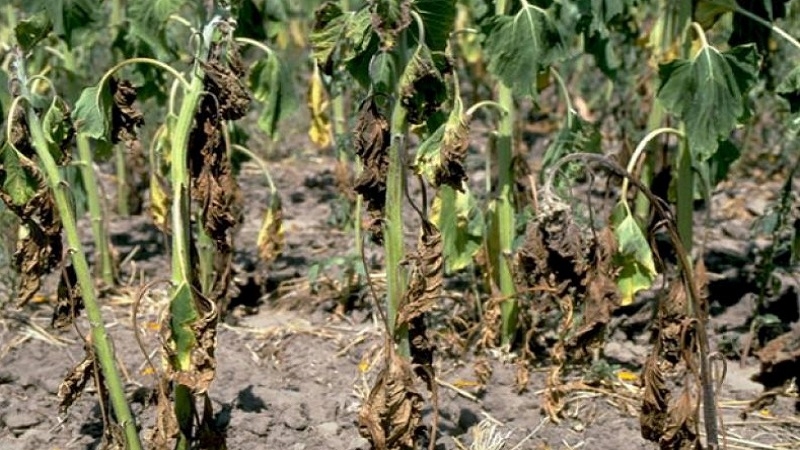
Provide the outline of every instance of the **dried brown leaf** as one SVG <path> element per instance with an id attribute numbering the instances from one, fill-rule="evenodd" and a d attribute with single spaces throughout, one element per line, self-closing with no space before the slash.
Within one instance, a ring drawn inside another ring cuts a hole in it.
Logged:
<path id="1" fill-rule="evenodd" d="M 86 352 L 83 360 L 74 367 L 61 383 L 58 390 L 59 408 L 61 414 L 65 414 L 71 405 L 79 398 L 88 382 L 92 377 L 94 373 L 94 364 L 95 364 L 93 352 L 90 350 Z"/>
<path id="2" fill-rule="evenodd" d="M 84 307 L 80 287 L 78 284 L 77 277 L 74 267 L 70 264 L 65 267 L 61 275 L 57 291 L 57 302 L 53 312 L 51 326 L 57 329 L 63 329 L 72 325 L 73 321 Z"/>
<path id="3" fill-rule="evenodd" d="M 363 196 L 365 202 L 369 220 L 365 228 L 371 232 L 374 240 L 382 243 L 382 222 L 386 199 L 386 180 L 388 169 L 388 151 L 390 144 L 390 131 L 389 122 L 380 110 L 374 98 L 370 98 L 363 103 L 360 109 L 354 135 L 355 152 L 362 161 L 363 169 L 356 181 L 354 189 L 359 194 Z"/>
<path id="4" fill-rule="evenodd" d="M 415 442 L 419 432 L 422 418 L 421 414 L 423 403 L 423 396 L 415 391 L 413 375 L 410 364 L 390 348 L 386 364 L 377 379 L 359 413 L 358 421 L 360 434 L 370 442 L 374 450 L 412 450 L 417 448 Z"/>

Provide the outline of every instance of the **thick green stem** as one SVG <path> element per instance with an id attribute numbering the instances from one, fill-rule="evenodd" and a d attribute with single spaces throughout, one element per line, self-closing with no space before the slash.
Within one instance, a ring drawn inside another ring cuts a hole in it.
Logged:
<path id="1" fill-rule="evenodd" d="M 120 216 L 125 217 L 130 216 L 129 199 L 130 191 L 127 179 L 127 171 L 125 153 L 122 145 L 116 145 L 114 148 L 114 153 L 116 174 L 117 190 L 117 211 Z"/>
<path id="2" fill-rule="evenodd" d="M 116 362 L 110 340 L 106 332 L 101 312 L 97 300 L 94 284 L 81 242 L 74 212 L 67 194 L 69 189 L 62 177 L 56 162 L 50 153 L 41 123 L 32 106 L 27 109 L 27 118 L 34 146 L 45 171 L 49 185 L 52 189 L 65 234 L 89 323 L 94 348 L 108 391 L 115 417 L 124 430 L 127 450 L 141 450 L 142 446 L 139 438 L 138 431 L 125 396 L 124 386 L 116 366 Z"/>
<path id="3" fill-rule="evenodd" d="M 498 195 L 494 219 L 497 225 L 493 228 L 497 234 L 494 241 L 498 243 L 497 251 L 491 256 L 492 266 L 496 274 L 496 281 L 503 297 L 501 308 L 501 344 L 508 347 L 512 342 L 516 332 L 517 320 L 517 305 L 515 296 L 516 292 L 512 276 L 509 258 L 511 254 L 515 229 L 512 193 L 513 174 L 512 169 L 513 147 L 513 132 L 515 113 L 515 108 L 513 96 L 511 89 L 500 83 L 499 90 L 499 102 L 507 112 L 500 120 L 498 127 L 498 134 L 496 143 L 498 182 Z"/>
<path id="4" fill-rule="evenodd" d="M 404 257 L 403 220 L 402 208 L 405 178 L 404 169 L 405 138 L 408 126 L 406 120 L 406 110 L 396 101 L 392 117 L 391 124 L 392 140 L 389 151 L 389 161 L 387 181 L 384 237 L 386 256 L 387 295 L 387 317 L 389 330 L 395 331 L 393 336 L 399 347 L 399 353 L 404 356 L 410 356 L 410 347 L 408 339 L 408 330 L 405 326 L 395 330 L 398 311 L 405 292 L 406 274 L 401 264 Z"/>
<path id="5" fill-rule="evenodd" d="M 106 229 L 106 224 L 101 199 L 99 193 L 99 185 L 96 179 L 93 167 L 89 138 L 80 132 L 77 137 L 77 146 L 79 159 L 78 163 L 87 197 L 87 204 L 90 216 L 91 226 L 96 248 L 96 261 L 100 268 L 101 279 L 106 285 L 111 286 L 115 284 L 115 271 L 109 245 L 109 239 Z"/>

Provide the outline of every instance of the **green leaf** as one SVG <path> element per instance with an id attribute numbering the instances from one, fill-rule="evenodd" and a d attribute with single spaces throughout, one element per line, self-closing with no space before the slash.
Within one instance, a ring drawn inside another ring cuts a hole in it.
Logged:
<path id="1" fill-rule="evenodd" d="M 443 243 L 443 254 L 446 264 L 448 273 L 456 272 L 470 265 L 474 257 L 480 249 L 482 244 L 482 234 L 484 226 L 483 216 L 475 200 L 466 188 L 462 193 L 446 185 L 441 187 L 433 201 L 431 209 L 431 220 L 441 232 Z"/>
<path id="2" fill-rule="evenodd" d="M 782 98 L 788 102 L 791 113 L 797 113 L 800 109 L 800 66 L 797 66 L 790 72 L 776 88 L 776 93 Z"/>
<path id="3" fill-rule="evenodd" d="M 456 10 L 456 4 L 455 0 L 417 0 L 412 3 L 413 8 L 421 17 L 424 25 L 425 37 L 425 42 L 432 51 L 443 51 L 446 49 L 450 35 L 453 30 L 455 24 Z M 418 33 L 417 27 L 412 26 L 412 35 L 416 37 Z"/>
<path id="4" fill-rule="evenodd" d="M 191 353 L 196 344 L 195 334 L 191 326 L 197 319 L 198 315 L 195 309 L 194 302 L 191 289 L 186 281 L 178 285 L 173 293 L 170 303 L 170 324 L 171 338 L 175 345 L 175 351 L 179 369 L 185 370 L 189 368 L 191 364 Z"/>
<path id="5" fill-rule="evenodd" d="M 621 297 L 622 306 L 632 303 L 634 296 L 638 291 L 649 288 L 657 274 L 651 248 L 644 234 L 633 216 L 625 205 L 621 202 L 616 206 L 612 216 L 612 224 L 619 247 L 618 252 L 615 258 L 615 263 L 620 269 L 617 282 Z"/>
<path id="6" fill-rule="evenodd" d="M 414 166 L 416 173 L 422 175 L 434 186 L 448 185 L 457 190 L 461 190 L 467 177 L 463 166 L 468 140 L 469 129 L 468 120 L 463 111 L 463 104 L 460 98 L 454 97 L 453 107 L 444 123 L 439 126 L 419 147 Z"/>
<path id="7" fill-rule="evenodd" d="M 144 29 L 148 29 L 154 32 L 161 28 L 171 15 L 180 12 L 181 8 L 186 2 L 185 0 L 137 0 L 129 3 L 127 14 L 132 23 L 138 25 Z"/>
<path id="8" fill-rule="evenodd" d="M 50 151 L 56 161 L 63 161 L 65 156 L 62 151 L 64 144 L 71 140 L 74 131 L 72 127 L 72 122 L 69 115 L 69 110 L 65 102 L 59 97 L 55 97 L 52 102 L 50 107 L 45 114 L 43 118 L 42 125 Z"/>
<path id="9" fill-rule="evenodd" d="M 104 88 L 102 92 L 99 92 L 99 86 L 95 85 L 87 88 L 82 91 L 80 96 L 75 105 L 75 109 L 73 113 L 73 120 L 76 128 L 79 133 L 83 133 L 93 139 L 110 141 L 111 121 L 111 112 L 113 101 L 109 90 Z"/>
<path id="10" fill-rule="evenodd" d="M 488 59 L 488 70 L 518 95 L 527 96 L 535 96 L 537 74 L 565 56 L 565 47 L 559 30 L 549 11 L 525 2 L 516 15 L 495 17 L 489 20 L 488 34 L 485 43 L 485 54 Z"/>
<path id="11" fill-rule="evenodd" d="M 53 30 L 57 35 L 62 37 L 72 46 L 73 36 L 76 31 L 87 28 L 95 23 L 99 14 L 103 9 L 103 5 L 101 0 L 38 0 L 38 6 L 44 8 L 52 24 Z"/>
<path id="12" fill-rule="evenodd" d="M 39 187 L 37 180 L 30 171 L 21 163 L 20 158 L 16 150 L 6 143 L 2 148 L 2 170 L 0 170 L 0 176 L 4 171 L 5 175 L 2 179 L 2 190 L 8 194 L 14 204 L 20 206 L 24 205 L 34 197 Z"/>
<path id="13" fill-rule="evenodd" d="M 395 68 L 397 66 L 394 53 L 390 52 L 382 51 L 375 55 L 369 69 L 369 73 L 373 89 L 375 93 L 382 93 L 390 95 L 395 87 L 396 83 L 396 78 L 397 72 Z"/>
<path id="14" fill-rule="evenodd" d="M 414 165 L 414 169 L 416 173 L 425 177 L 427 181 L 433 185 L 435 182 L 435 174 L 437 169 L 441 163 L 441 149 L 444 137 L 446 124 L 442 124 L 439 128 L 434 131 L 430 136 L 421 143 L 417 151 Z"/>
<path id="15" fill-rule="evenodd" d="M 566 122 L 553 142 L 544 153 L 541 174 L 547 173 L 549 168 L 562 158 L 570 154 L 582 152 L 587 153 L 601 153 L 602 136 L 596 125 L 588 122 L 581 118 L 576 111 L 570 109 L 567 113 Z M 566 165 L 555 181 L 559 187 L 566 181 L 573 179 L 580 170 L 583 164 L 575 163 Z"/>
<path id="16" fill-rule="evenodd" d="M 249 78 L 250 88 L 255 98 L 262 103 L 262 112 L 258 119 L 258 125 L 260 129 L 271 137 L 275 139 L 279 120 L 297 105 L 297 101 L 293 97 L 291 91 L 291 81 L 289 75 L 281 61 L 274 54 L 269 57 L 258 61 L 252 66 Z"/>
<path id="17" fill-rule="evenodd" d="M 315 20 L 310 37 L 313 57 L 325 74 L 332 75 L 336 66 L 340 64 L 346 64 L 364 52 L 368 46 L 372 35 L 370 13 L 365 8 L 357 12 L 343 12 L 340 6 L 334 2 L 327 2 L 315 11 Z"/>
<path id="18" fill-rule="evenodd" d="M 39 42 L 46 37 L 53 28 L 53 25 L 48 16 L 42 11 L 25 20 L 21 20 L 14 29 L 17 42 L 24 52 L 28 52 Z"/>
<path id="19" fill-rule="evenodd" d="M 709 29 L 714 25 L 721 15 L 726 13 L 735 11 L 737 6 L 735 0 L 697 0 L 693 12 L 693 20 L 699 23 L 703 29 Z"/>
<path id="20" fill-rule="evenodd" d="M 718 141 L 727 137 L 737 124 L 739 119 L 747 115 L 746 98 L 747 93 L 756 82 L 758 68 L 757 55 L 753 46 L 737 47 L 723 53 L 713 47 L 706 45 L 690 60 L 679 59 L 659 66 L 659 75 L 661 82 L 657 95 L 665 108 L 685 122 L 687 136 L 692 153 L 698 160 L 705 160 L 712 156 L 717 149 Z"/>

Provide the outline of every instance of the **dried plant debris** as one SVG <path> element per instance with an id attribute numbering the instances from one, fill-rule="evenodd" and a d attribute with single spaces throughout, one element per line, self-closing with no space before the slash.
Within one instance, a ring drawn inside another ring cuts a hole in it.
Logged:
<path id="1" fill-rule="evenodd" d="M 137 95 L 137 89 L 127 80 L 118 80 L 112 77 L 109 81 L 113 101 L 111 109 L 112 126 L 111 135 L 112 143 L 123 143 L 125 147 L 128 191 L 127 201 L 130 213 L 135 215 L 141 213 L 143 208 L 143 195 L 149 184 L 147 164 L 147 159 L 141 142 L 138 137 L 137 128 L 144 126 L 144 117 L 142 112 L 134 106 Z"/>
<path id="2" fill-rule="evenodd" d="M 760 372 L 754 376 L 753 380 L 764 385 L 766 390 L 782 387 L 800 374 L 800 324 L 795 324 L 794 328 L 772 340 L 756 353 L 761 365 Z"/>
<path id="3" fill-rule="evenodd" d="M 407 260 L 411 265 L 409 277 L 409 285 L 398 311 L 396 330 L 403 327 L 407 327 L 409 337 L 412 363 L 415 367 L 418 375 L 427 385 L 430 391 L 434 390 L 433 363 L 434 345 L 429 335 L 425 321 L 426 314 L 432 311 L 439 303 L 443 289 L 444 273 L 443 243 L 441 235 L 438 229 L 428 221 L 424 221 L 416 252 L 408 256 Z"/>
<path id="4" fill-rule="evenodd" d="M 64 329 L 72 325 L 75 319 L 84 306 L 79 285 L 74 267 L 71 264 L 66 266 L 62 272 L 57 291 L 57 302 L 52 316 L 51 326 L 57 329 Z"/>
<path id="5" fill-rule="evenodd" d="M 415 390 L 414 376 L 410 364 L 393 350 L 391 346 L 387 346 L 387 358 L 386 365 L 379 375 L 359 413 L 358 420 L 360 434 L 368 440 L 373 450 L 413 450 L 419 448 L 416 444 L 422 430 L 422 408 L 424 403 L 422 395 Z"/>
<path id="6" fill-rule="evenodd" d="M 61 235 L 62 227 L 57 211 L 52 192 L 43 174 L 34 161 L 35 151 L 30 142 L 29 132 L 24 115 L 19 109 L 13 115 L 11 139 L 2 148 L 2 154 L 0 158 L 0 197 L 8 209 L 20 219 L 21 226 L 12 263 L 14 270 L 21 275 L 19 279 L 19 295 L 18 306 L 24 306 L 38 291 L 41 284 L 41 277 L 51 272 L 60 262 L 63 256 L 63 247 Z"/>
<path id="7" fill-rule="evenodd" d="M 389 123 L 377 104 L 373 96 L 362 104 L 359 113 L 354 135 L 355 152 L 362 161 L 363 169 L 355 184 L 355 191 L 363 196 L 369 218 L 369 222 L 365 228 L 371 233 L 373 240 L 379 243 L 382 242 L 382 225 L 386 200 L 386 181 L 388 169 L 388 151 L 390 144 L 390 130 Z"/>
<path id="8" fill-rule="evenodd" d="M 92 377 L 95 372 L 95 361 L 94 354 L 91 350 L 91 348 L 87 348 L 86 354 L 83 360 L 75 366 L 65 378 L 59 386 L 57 395 L 59 400 L 59 406 L 60 414 L 65 414 L 71 405 L 79 398 L 88 382 Z"/>
<path id="9" fill-rule="evenodd" d="M 644 368 L 642 376 L 644 392 L 640 421 L 642 437 L 658 444 L 663 449 L 678 449 L 685 450 L 702 448 L 699 437 L 699 398 L 689 387 L 701 385 L 697 357 L 699 350 L 696 334 L 697 321 L 687 316 L 688 306 L 688 298 L 686 288 L 686 278 L 681 276 L 671 281 L 668 294 L 659 299 L 659 309 L 654 330 L 655 344 Z M 698 292 L 702 296 L 706 295 L 707 279 L 704 266 L 700 260 L 695 266 L 693 279 Z M 670 384 L 681 387 L 680 395 L 673 399 Z"/>

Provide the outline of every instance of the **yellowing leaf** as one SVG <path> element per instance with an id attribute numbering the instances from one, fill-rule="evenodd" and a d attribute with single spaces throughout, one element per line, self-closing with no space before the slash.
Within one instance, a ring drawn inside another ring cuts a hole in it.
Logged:
<path id="1" fill-rule="evenodd" d="M 313 74 L 310 81 L 308 92 L 308 105 L 311 121 L 309 132 L 310 140 L 320 148 L 327 148 L 331 143 L 331 131 L 332 127 L 328 113 L 329 103 L 328 96 L 322 81 L 318 66 L 315 65 Z"/>
<path id="2" fill-rule="evenodd" d="M 615 258 L 615 263 L 620 269 L 617 281 L 621 299 L 621 305 L 625 306 L 631 304 L 636 293 L 641 290 L 649 288 L 657 273 L 652 252 L 647 239 L 625 203 L 621 202 L 615 208 L 612 218 L 615 236 L 619 244 L 618 253 Z"/>
<path id="3" fill-rule="evenodd" d="M 153 174 L 150 178 L 150 212 L 156 226 L 162 229 L 167 229 L 168 225 L 168 217 L 170 204 L 169 196 L 163 188 L 157 176 Z"/>
<path id="4" fill-rule="evenodd" d="M 257 244 L 260 256 L 264 261 L 269 262 L 277 258 L 282 252 L 284 240 L 284 232 L 281 202 L 278 194 L 273 192 L 270 198 L 270 204 L 264 218 L 257 240 Z"/>
<path id="5" fill-rule="evenodd" d="M 623 369 L 623 370 L 618 371 L 616 375 L 619 380 L 625 382 L 634 382 L 638 380 L 638 374 Z"/>

